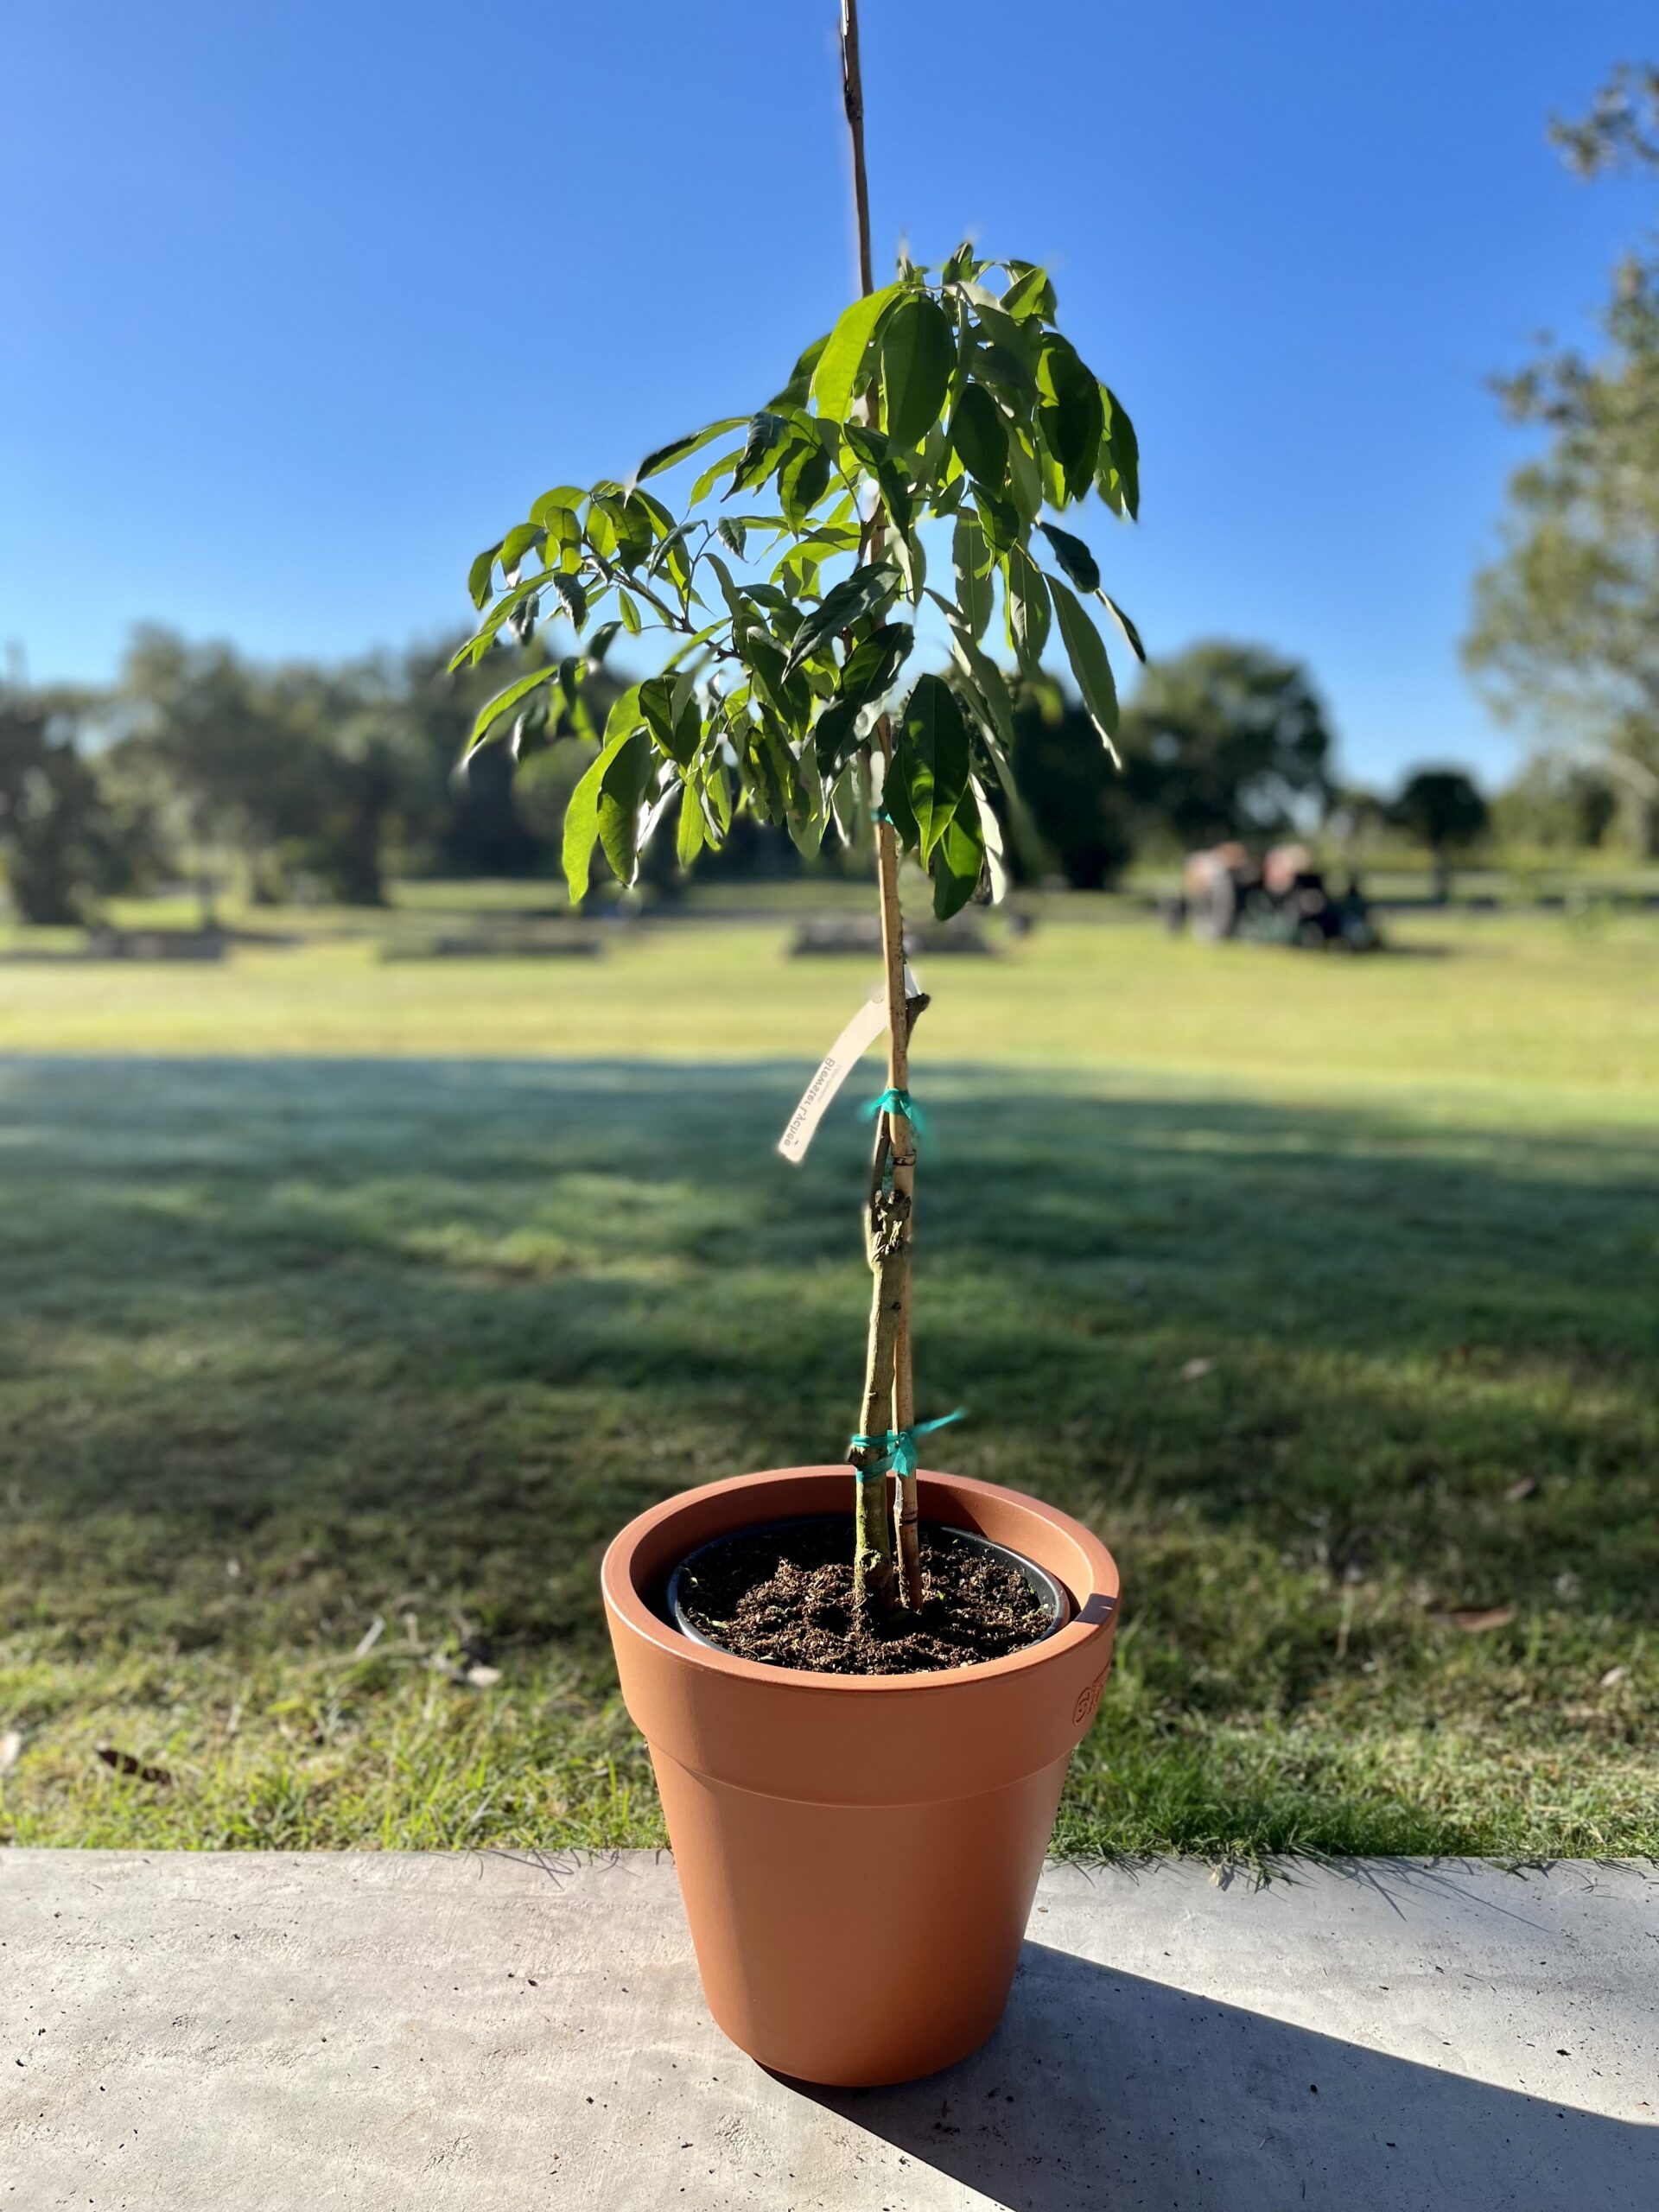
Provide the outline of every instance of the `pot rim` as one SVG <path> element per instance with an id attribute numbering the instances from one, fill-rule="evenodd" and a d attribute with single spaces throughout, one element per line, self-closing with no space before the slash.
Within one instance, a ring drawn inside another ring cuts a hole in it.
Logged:
<path id="1" fill-rule="evenodd" d="M 918 1471 L 923 1510 L 931 1488 L 936 1503 L 953 1497 L 1003 1503 L 1048 1523 L 1087 1562 L 1089 1587 L 1074 1587 L 1069 1579 L 1056 1574 L 1071 1603 L 1068 1617 L 1053 1632 L 1019 1651 L 951 1669 L 911 1674 L 852 1675 L 777 1667 L 694 1642 L 658 1614 L 636 1586 L 632 1563 L 641 1548 L 680 1516 L 726 1496 L 734 1500 L 804 1478 L 849 1477 L 846 1463 L 774 1469 L 730 1478 L 680 1491 L 636 1516 L 611 1540 L 600 1570 L 605 1602 L 613 1624 L 680 1663 L 797 1694 L 940 1696 L 1001 1676 L 1053 1666 L 1095 1639 L 1116 1615 L 1121 1586 L 1115 1560 L 1099 1538 L 1077 1520 L 1021 1491 L 940 1471 Z M 775 1506 L 770 1514 L 758 1503 L 754 1520 L 779 1517 Z M 698 1547 L 688 1540 L 680 1558 Z"/>
<path id="2" fill-rule="evenodd" d="M 1044 1604 L 1048 1618 L 1041 1632 L 1020 1649 L 1049 1639 L 1070 1619 L 1073 1604 L 1066 1586 L 1046 1567 L 982 1532 L 936 1521 L 919 1524 L 960 1538 L 970 1546 L 983 1548 L 1020 1569 Z M 815 1522 L 853 1517 L 831 1515 L 808 1514 L 779 1517 L 725 1531 L 702 1541 L 680 1560 L 671 1573 L 664 1598 L 671 1624 L 691 1642 L 713 1649 L 728 1649 L 697 1627 L 678 1594 L 682 1574 L 697 1560 L 720 1544 Z M 922 1671 L 943 1672 L 954 1670 L 937 1668 Z"/>

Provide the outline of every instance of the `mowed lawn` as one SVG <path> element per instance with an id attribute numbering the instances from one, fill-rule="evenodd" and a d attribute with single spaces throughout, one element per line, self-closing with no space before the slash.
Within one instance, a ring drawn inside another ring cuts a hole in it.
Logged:
<path id="1" fill-rule="evenodd" d="M 0 1840 L 85 1845 L 601 1847 L 662 1840 L 648 1764 L 617 1702 L 594 1583 L 598 1555 L 620 1520 L 674 1489 L 749 1467 L 838 1457 L 855 1414 L 866 1292 L 856 1210 L 866 1130 L 843 1096 L 799 1172 L 771 1149 L 808 1069 L 874 978 L 857 959 L 786 960 L 785 926 L 760 920 L 614 931 L 600 959 L 383 959 L 374 931 L 238 952 L 220 967 L 0 963 L 0 1729 L 23 1740 L 0 1785 Z M 969 1409 L 939 1446 L 954 1467 L 1033 1489 L 1090 1521 L 1118 1554 L 1127 1592 L 1116 1670 L 1074 1771 L 1058 1840 L 1072 1852 L 1623 1853 L 1659 1851 L 1659 926 L 1427 918 L 1395 927 L 1401 950 L 1370 962 L 1193 945 L 1078 905 L 993 960 L 933 960 L 914 1084 L 933 1121 L 919 1197 L 920 1409 Z M 111 1771 L 100 1746 L 168 1771 L 167 1783 Z"/>

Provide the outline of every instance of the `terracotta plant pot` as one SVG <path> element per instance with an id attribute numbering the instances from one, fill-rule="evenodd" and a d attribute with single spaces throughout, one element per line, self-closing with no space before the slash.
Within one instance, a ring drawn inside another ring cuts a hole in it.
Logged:
<path id="1" fill-rule="evenodd" d="M 715 2021 L 740 2048 L 779 2073 L 826 2085 L 868 2086 L 911 2080 L 961 2060 L 988 2037 L 1003 2011 L 1071 1752 L 1091 1721 L 1109 1665 L 1120 1586 L 1111 1555 L 1081 1524 L 1020 1492 L 949 1474 L 920 1473 L 921 1518 L 977 1530 L 1048 1569 L 1069 1593 L 1071 1616 L 1058 1631 L 1018 1654 L 959 1669 L 922 1675 L 847 1676 L 773 1668 L 695 1643 L 669 1624 L 663 1608 L 668 1576 L 688 1553 L 715 1536 L 798 1515 L 849 1512 L 849 1470 L 841 1465 L 755 1473 L 683 1493 L 634 1519 L 609 1547 L 601 1579 L 624 1698 L 651 1751 L 706 1996 Z"/>

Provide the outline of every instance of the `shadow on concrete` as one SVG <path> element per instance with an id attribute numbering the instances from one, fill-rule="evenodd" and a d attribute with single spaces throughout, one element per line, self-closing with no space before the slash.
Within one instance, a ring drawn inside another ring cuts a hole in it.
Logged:
<path id="1" fill-rule="evenodd" d="M 950 2072 L 896 2088 L 851 2092 L 791 2087 L 915 2159 L 1012 2212 L 1293 2212 L 1300 2207 L 1370 2212 L 1649 2212 L 1659 2198 L 1659 2130 L 1619 2121 L 1351 2044 L 1039 1945 L 1027 1944 L 1005 2020 L 982 2050 Z"/>

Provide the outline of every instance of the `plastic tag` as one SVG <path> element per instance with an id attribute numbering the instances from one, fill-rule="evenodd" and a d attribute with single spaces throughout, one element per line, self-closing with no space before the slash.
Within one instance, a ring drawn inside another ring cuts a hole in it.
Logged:
<path id="1" fill-rule="evenodd" d="M 878 996 L 865 1001 L 834 1042 L 804 1090 L 776 1147 L 792 1165 L 801 1163 L 825 1110 L 858 1061 L 887 1025 L 884 997 Z"/>

